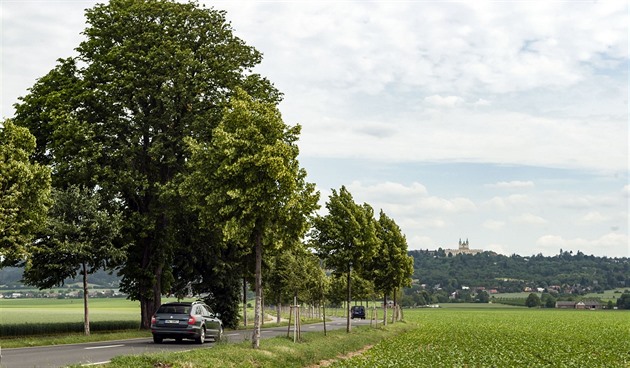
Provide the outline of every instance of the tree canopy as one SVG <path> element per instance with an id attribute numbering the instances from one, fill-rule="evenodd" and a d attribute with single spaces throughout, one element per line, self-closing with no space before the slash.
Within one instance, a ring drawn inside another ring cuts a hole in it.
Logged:
<path id="1" fill-rule="evenodd" d="M 385 324 L 387 320 L 386 313 L 386 297 L 398 288 L 404 286 L 409 286 L 413 272 L 413 258 L 407 255 L 407 242 L 398 225 L 381 210 L 376 226 L 376 232 L 377 236 L 380 241 L 377 253 L 372 259 L 370 265 L 370 277 L 373 281 L 376 289 L 382 292 L 384 296 L 385 320 Z"/>
<path id="2" fill-rule="evenodd" d="M 289 127 L 283 121 L 275 104 L 255 99 L 239 88 L 231 99 L 220 123 L 214 130 L 211 142 L 206 144 L 188 140 L 193 153 L 189 165 L 191 173 L 187 178 L 186 193 L 195 198 L 202 222 L 218 224 L 224 241 L 238 244 L 255 256 L 255 283 L 256 297 L 253 346 L 259 347 L 261 317 L 262 265 L 263 248 L 274 249 L 292 246 L 304 235 L 308 227 L 308 217 L 317 207 L 318 194 L 311 183 L 306 182 L 306 173 L 299 165 L 297 158 L 299 151 L 296 144 L 300 131 L 300 126 Z"/>
<path id="3" fill-rule="evenodd" d="M 373 216 L 373 209 L 367 204 L 360 205 L 356 203 L 347 189 L 343 185 L 338 192 L 333 189 L 326 206 L 328 214 L 324 216 L 319 216 L 313 219 L 313 229 L 311 235 L 315 249 L 318 255 L 324 262 L 326 267 L 333 270 L 337 275 L 345 273 L 347 280 L 347 302 L 349 307 L 351 299 L 351 274 L 353 270 L 360 274 L 368 267 L 377 251 L 379 243 L 376 233 L 376 228 Z M 350 317 L 348 313 L 347 322 L 347 332 L 351 331 Z"/>
<path id="4" fill-rule="evenodd" d="M 115 242 L 120 240 L 122 223 L 120 212 L 104 208 L 99 194 L 90 189 L 72 186 L 65 190 L 53 190 L 52 195 L 53 202 L 45 227 L 31 247 L 24 274 L 24 281 L 41 289 L 62 285 L 65 279 L 81 275 L 83 282 L 85 335 L 90 335 L 88 305 L 88 275 L 100 269 L 111 269 L 122 262 L 125 256 L 124 249 Z"/>
<path id="5" fill-rule="evenodd" d="M 28 247 L 33 237 L 45 221 L 47 210 L 50 203 L 50 170 L 46 167 L 31 160 L 31 155 L 35 152 L 36 144 L 34 136 L 29 133 L 28 129 L 17 126 L 10 120 L 5 120 L 0 127 L 0 267 L 4 264 L 11 264 L 23 260 L 28 254 Z"/>
<path id="6" fill-rule="evenodd" d="M 223 11 L 200 7 L 196 2 L 113 0 L 86 10 L 85 40 L 77 47 L 78 57 L 59 60 L 59 65 L 39 80 L 16 107 L 15 124 L 27 127 L 36 135 L 38 145 L 36 158 L 54 168 L 54 186 L 61 188 L 74 184 L 100 188 L 104 198 L 116 198 L 122 202 L 127 248 L 127 261 L 120 270 L 122 276 L 121 289 L 141 303 L 142 325 L 148 327 L 151 316 L 161 302 L 161 295 L 169 292 L 174 281 L 171 265 L 175 254 L 187 237 L 179 235 L 181 221 L 189 221 L 188 207 L 179 205 L 182 201 L 178 189 L 189 155 L 184 139 L 193 138 L 199 142 L 209 142 L 222 116 L 224 106 L 238 86 L 260 100 L 277 103 L 281 94 L 264 78 L 250 71 L 261 61 L 261 54 L 234 35 Z"/>

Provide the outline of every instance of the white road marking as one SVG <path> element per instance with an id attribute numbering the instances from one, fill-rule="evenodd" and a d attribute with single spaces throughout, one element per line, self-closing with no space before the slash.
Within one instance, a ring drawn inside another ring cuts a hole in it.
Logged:
<path id="1" fill-rule="evenodd" d="M 90 366 L 101 365 L 110 363 L 110 361 L 104 361 L 100 362 L 90 363 L 83 364 L 80 366 Z"/>
<path id="2" fill-rule="evenodd" d="M 101 349 L 110 348 L 126 346 L 123 344 L 119 344 L 117 345 L 111 345 L 103 346 L 89 347 L 83 348 L 86 350 Z"/>

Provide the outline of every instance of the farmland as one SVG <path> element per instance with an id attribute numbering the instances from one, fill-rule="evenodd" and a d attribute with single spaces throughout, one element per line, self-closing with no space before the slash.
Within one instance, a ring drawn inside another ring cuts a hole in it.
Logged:
<path id="1" fill-rule="evenodd" d="M 283 338 L 262 341 L 260 352 L 253 352 L 248 342 L 243 345 L 221 344 L 201 354 L 196 352 L 148 357 L 127 357 L 113 362 L 110 367 L 152 367 L 159 363 L 175 367 L 188 366 L 206 366 L 220 362 L 230 355 L 230 364 L 235 367 L 258 366 L 262 367 L 305 366 L 336 357 L 331 367 L 431 367 L 439 366 L 508 367 L 514 366 L 541 367 L 555 366 L 560 367 L 630 367 L 630 313 L 626 311 L 590 311 L 522 308 L 488 304 L 446 304 L 442 308 L 428 309 L 404 309 L 405 321 L 383 329 L 357 328 L 349 335 L 338 331 L 327 337 L 316 333 L 310 334 L 304 343 L 296 344 Z M 59 300 L 0 301 L 2 316 L 0 324 L 24 322 L 24 316 L 41 321 L 80 321 L 82 314 L 81 301 Z M 95 319 L 138 320 L 138 305 L 134 302 L 118 299 L 94 300 L 92 308 Z M 346 360 L 337 357 L 357 350 L 362 352 Z M 360 350 L 367 344 L 373 345 L 368 350 Z"/>
<path id="2" fill-rule="evenodd" d="M 596 311 L 568 311 L 518 308 L 488 308 L 482 309 L 458 308 L 454 309 L 435 309 L 409 312 L 405 315 L 408 323 L 415 323 L 418 327 L 394 338 L 383 341 L 359 356 L 338 362 L 330 367 L 419 367 L 452 366 L 506 367 L 510 366 L 607 367 L 630 367 L 630 314 L 626 312 Z"/>
<path id="3" fill-rule="evenodd" d="M 79 299 L 49 299 L 39 298 L 37 299 L 0 299 L 0 335 L 4 338 L 16 336 L 23 336 L 74 333 L 83 331 L 83 301 Z M 138 327 L 140 323 L 139 304 L 125 299 L 114 298 L 106 299 L 90 299 L 90 318 L 92 332 L 100 331 L 123 330 Z"/>
<path id="4" fill-rule="evenodd" d="M 10 324 L 19 322 L 24 320 L 25 315 L 28 315 L 28 319 L 30 323 L 50 322 L 81 322 L 83 319 L 83 299 L 49 299 L 39 298 L 37 299 L 0 299 L 0 309 L 2 313 L 2 320 L 0 320 L 0 324 Z M 90 318 L 93 321 L 110 320 L 128 320 L 139 321 L 139 303 L 120 298 L 96 299 L 89 299 L 90 313 Z"/>

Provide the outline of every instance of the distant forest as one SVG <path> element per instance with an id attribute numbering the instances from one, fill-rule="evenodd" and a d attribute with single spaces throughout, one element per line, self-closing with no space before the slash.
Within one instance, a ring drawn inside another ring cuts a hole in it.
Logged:
<path id="1" fill-rule="evenodd" d="M 13 267 L 0 268 L 0 290 L 5 289 L 14 289 L 27 288 L 32 289 L 36 287 L 23 285 L 21 281 L 24 270 L 23 268 Z M 118 289 L 119 285 L 119 276 L 117 276 L 115 272 L 112 274 L 102 270 L 100 270 L 88 276 L 88 281 L 90 285 L 95 285 L 99 288 L 107 288 Z M 75 279 L 68 279 L 64 281 L 64 286 L 74 285 L 76 283 L 80 283 L 82 279 L 79 278 Z"/>
<path id="2" fill-rule="evenodd" d="M 553 289 L 563 293 L 578 293 L 595 292 L 618 288 L 630 287 L 630 258 L 618 258 L 598 257 L 580 252 L 574 253 L 560 250 L 558 255 L 546 257 L 541 254 L 530 256 L 513 255 L 509 256 L 501 255 L 491 252 L 484 252 L 473 255 L 469 254 L 447 255 L 443 249 L 435 251 L 424 250 L 410 251 L 409 255 L 414 258 L 414 279 L 416 285 L 421 284 L 432 290 L 440 289 L 450 293 L 464 287 L 475 288 L 494 289 L 500 293 L 511 292 L 521 292 L 528 287 L 534 290 L 538 288 Z"/>
<path id="3" fill-rule="evenodd" d="M 451 255 L 440 249 L 436 251 L 423 250 L 409 251 L 408 254 L 414 258 L 414 284 L 411 289 L 441 290 L 446 295 L 466 287 L 473 291 L 478 288 L 489 290 L 495 289 L 498 293 L 521 292 L 528 287 L 534 290 L 538 288 L 552 289 L 561 293 L 571 293 L 578 294 L 630 287 L 630 258 L 618 258 L 598 257 L 581 253 L 562 252 L 556 256 L 546 257 L 542 255 L 526 256 L 515 255 L 505 256 L 490 252 L 483 252 L 475 255 L 465 254 Z M 20 282 L 24 270 L 20 268 L 9 267 L 0 269 L 0 288 L 18 288 L 23 286 Z M 107 288 L 118 288 L 118 277 L 115 273 L 111 275 L 103 270 L 89 276 L 89 282 Z M 66 285 L 76 282 L 75 280 L 65 280 Z"/>

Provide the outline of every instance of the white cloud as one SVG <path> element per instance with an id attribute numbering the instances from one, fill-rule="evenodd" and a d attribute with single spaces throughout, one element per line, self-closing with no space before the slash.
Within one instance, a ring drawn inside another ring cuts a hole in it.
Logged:
<path id="1" fill-rule="evenodd" d="M 505 226 L 505 222 L 504 221 L 492 220 L 488 220 L 483 223 L 483 227 L 490 230 L 497 230 L 501 229 Z"/>
<path id="2" fill-rule="evenodd" d="M 491 188 L 504 189 L 517 189 L 530 188 L 534 187 L 534 183 L 531 181 L 512 181 L 508 182 L 502 181 L 504 182 L 498 182 L 494 184 L 488 184 L 485 186 Z"/>
<path id="3" fill-rule="evenodd" d="M 447 222 L 442 218 L 438 216 L 433 217 L 403 218 L 402 221 L 396 220 L 401 229 L 412 230 L 416 234 L 418 230 L 433 229 L 443 229 L 447 226 Z"/>
<path id="4" fill-rule="evenodd" d="M 525 224 L 538 225 L 543 225 L 548 223 L 548 221 L 541 217 L 530 213 L 523 213 L 523 214 L 510 218 L 514 222 Z"/>
<path id="5" fill-rule="evenodd" d="M 425 249 L 434 250 L 438 248 L 439 247 L 430 237 L 424 236 L 414 236 L 413 238 L 409 239 L 408 240 L 409 245 L 413 244 L 414 246 L 413 250 L 414 249 L 418 250 L 419 249 Z"/>
<path id="6" fill-rule="evenodd" d="M 348 190 L 352 193 L 356 201 L 370 203 L 375 209 L 382 208 L 387 212 L 387 208 L 405 208 L 421 213 L 428 211 L 434 213 L 457 213 L 475 211 L 477 207 L 472 200 L 463 197 L 449 198 L 443 198 L 429 195 L 425 186 L 416 182 L 408 186 L 398 183 L 389 182 L 379 183 L 372 185 L 365 185 L 359 181 L 355 181 L 348 186 Z"/>
<path id="7" fill-rule="evenodd" d="M 499 210 L 505 210 L 513 208 L 522 205 L 530 203 L 530 197 L 526 195 L 520 194 L 516 194 L 505 197 L 501 197 L 497 196 L 484 203 L 484 206 L 492 208 Z"/>
<path id="8" fill-rule="evenodd" d="M 426 187 L 420 183 L 415 182 L 408 186 L 399 183 L 391 182 L 385 182 L 372 185 L 365 185 L 358 181 L 353 181 L 348 187 L 351 193 L 357 193 L 358 196 L 365 197 L 375 198 L 380 200 L 384 200 L 392 202 L 400 202 L 407 203 L 410 198 L 419 197 L 425 197 L 428 193 Z"/>
<path id="9" fill-rule="evenodd" d="M 592 211 L 588 213 L 581 217 L 581 221 L 588 223 L 600 223 L 604 222 L 608 220 L 608 218 L 597 211 Z"/>
<path id="10" fill-rule="evenodd" d="M 323 170 L 309 179 L 323 186 L 321 205 L 327 201 L 331 188 L 346 184 L 358 203 L 366 202 L 394 218 L 408 236 L 410 246 L 428 248 L 455 243 L 454 234 L 470 235 L 479 247 L 505 253 L 532 254 L 531 244 L 546 252 L 546 245 L 556 255 L 556 243 L 593 247 L 597 244 L 616 244 L 595 251 L 628 254 L 614 231 L 608 238 L 597 232 L 604 228 L 627 233 L 628 163 L 628 5 L 623 1 L 585 2 L 265 2 L 214 0 L 206 5 L 225 10 L 238 36 L 264 54 L 263 63 L 254 70 L 269 78 L 285 95 L 279 109 L 288 124 L 300 123 L 303 127 L 299 143 L 301 156 L 313 162 L 331 158 L 336 170 Z M 84 29 L 83 8 L 94 5 L 88 1 L 48 2 L 27 0 L 2 3 L 2 116 L 12 116 L 11 104 L 37 79 L 53 68 L 56 58 L 72 55 Z M 483 166 L 476 175 L 488 178 L 474 183 L 449 172 L 435 179 L 407 168 L 428 163 L 450 170 L 449 164 Z M 367 170 L 358 173 L 338 175 L 343 161 L 358 162 L 366 169 L 373 163 L 406 169 Z"/>
<path id="11" fill-rule="evenodd" d="M 560 248 L 566 251 L 572 250 L 575 254 L 578 251 L 588 255 L 592 254 L 602 256 L 615 254 L 626 257 L 630 257 L 630 249 L 628 245 L 628 237 L 626 234 L 612 233 L 608 233 L 596 239 L 591 240 L 580 238 L 567 239 L 561 236 L 555 235 L 545 235 L 540 237 L 535 243 L 543 254 L 550 255 L 557 254 Z"/>
<path id="12" fill-rule="evenodd" d="M 434 95 L 425 97 L 424 101 L 431 105 L 438 107 L 454 107 L 464 102 L 462 98 L 457 96 L 449 96 L 443 97 L 440 95 Z"/>
<path id="13" fill-rule="evenodd" d="M 505 255 L 512 255 L 508 251 L 506 246 L 501 244 L 500 244 L 493 243 L 489 244 L 484 247 L 484 251 L 490 251 Z"/>
<path id="14" fill-rule="evenodd" d="M 492 103 L 488 100 L 481 98 L 480 98 L 473 104 L 476 106 L 490 106 Z"/>
<path id="15" fill-rule="evenodd" d="M 419 208 L 423 210 L 427 210 L 440 212 L 453 213 L 466 212 L 475 211 L 477 208 L 473 201 L 467 198 L 458 198 L 446 199 L 433 196 L 429 197 L 420 199 L 416 202 Z"/>

